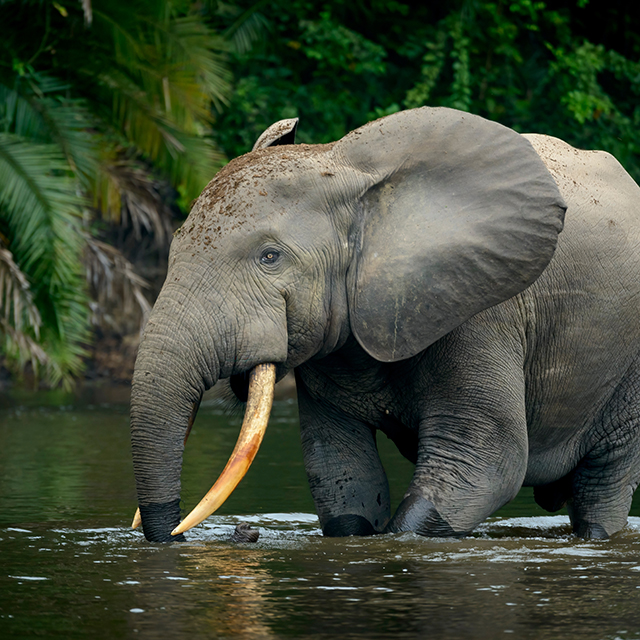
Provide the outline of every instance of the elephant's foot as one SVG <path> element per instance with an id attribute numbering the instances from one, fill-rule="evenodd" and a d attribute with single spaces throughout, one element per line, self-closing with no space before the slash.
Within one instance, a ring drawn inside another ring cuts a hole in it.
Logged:
<path id="1" fill-rule="evenodd" d="M 366 536 L 374 535 L 378 533 L 369 521 L 362 516 L 351 514 L 344 514 L 331 518 L 323 527 L 323 534 L 328 537 Z"/>
<path id="2" fill-rule="evenodd" d="M 630 506 L 624 504 L 612 505 L 609 501 L 599 502 L 595 501 L 592 493 L 591 499 L 580 500 L 573 497 L 567 504 L 567 509 L 572 525 L 574 534 L 580 538 L 589 539 L 607 539 L 622 529 L 627 523 L 627 517 Z"/>
<path id="3" fill-rule="evenodd" d="M 574 534 L 579 537 L 586 539 L 608 539 L 609 535 L 602 525 L 596 523 L 586 522 L 574 523 Z"/>
<path id="4" fill-rule="evenodd" d="M 456 531 L 443 519 L 432 502 L 420 496 L 414 495 L 408 495 L 404 499 L 385 531 L 394 533 L 406 531 L 411 531 L 417 534 L 428 537 L 463 537 L 470 531 Z"/>

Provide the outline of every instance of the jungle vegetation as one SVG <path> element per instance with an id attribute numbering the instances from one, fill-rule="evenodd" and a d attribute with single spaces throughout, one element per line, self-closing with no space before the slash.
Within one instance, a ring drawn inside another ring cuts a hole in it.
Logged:
<path id="1" fill-rule="evenodd" d="M 278 119 L 300 116 L 299 141 L 329 142 L 372 119 L 411 107 L 445 105 L 478 114 L 524 132 L 542 132 L 561 137 L 577 147 L 610 150 L 640 182 L 640 16 L 630 4 L 592 0 L 437 0 L 430 2 L 366 0 L 227 0 L 0 0 L 0 336 L 4 362 L 16 375 L 26 370 L 49 385 L 68 385 L 83 372 L 88 349 L 97 334 L 109 332 L 119 337 L 138 333 L 161 282 L 172 231 L 188 213 L 191 202 L 226 160 L 248 151 L 262 130 Z"/>

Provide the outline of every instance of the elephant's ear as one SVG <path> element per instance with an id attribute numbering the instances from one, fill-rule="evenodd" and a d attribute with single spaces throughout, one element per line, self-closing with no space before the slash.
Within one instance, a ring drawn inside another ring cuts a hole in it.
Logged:
<path id="1" fill-rule="evenodd" d="M 254 145 L 252 151 L 272 146 L 290 144 L 294 144 L 296 131 L 299 118 L 292 118 L 279 121 L 273 124 L 262 133 Z"/>
<path id="2" fill-rule="evenodd" d="M 472 115 L 445 108 L 424 108 L 398 113 L 366 125 L 343 138 L 334 147 L 337 159 L 356 171 L 365 185 L 359 197 L 359 237 L 350 276 L 349 307 L 352 330 L 362 347 L 376 359 L 390 362 L 412 357 L 480 311 L 508 299 L 532 284 L 550 262 L 562 227 L 566 207 L 558 187 L 527 139 L 503 126 Z"/>

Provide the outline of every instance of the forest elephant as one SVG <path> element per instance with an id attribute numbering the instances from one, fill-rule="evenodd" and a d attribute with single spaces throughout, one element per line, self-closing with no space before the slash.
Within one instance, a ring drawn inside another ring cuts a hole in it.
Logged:
<path id="1" fill-rule="evenodd" d="M 274 381 L 295 370 L 304 462 L 322 530 L 328 537 L 409 531 L 426 536 L 463 536 L 516 495 L 522 486 L 533 486 L 536 502 L 551 512 L 567 506 L 575 535 L 587 538 L 610 536 L 625 526 L 640 470 L 640 188 L 607 152 L 578 150 L 555 138 L 521 134 L 501 125 L 457 110 L 423 107 L 372 121 L 331 144 L 293 144 L 296 120 L 277 122 L 262 135 L 253 151 L 230 162 L 210 181 L 172 242 L 167 278 L 150 316 L 136 361 L 131 400 L 132 449 L 139 507 L 145 536 L 151 541 L 173 541 L 211 514 L 236 487 L 260 444 L 269 413 Z M 218 482 L 190 515 L 180 522 L 180 479 L 184 444 L 204 392 L 225 377 L 247 408 L 238 443 Z M 391 514 L 388 482 L 375 444 L 379 430 L 416 466 L 412 479 L 396 512 Z"/>

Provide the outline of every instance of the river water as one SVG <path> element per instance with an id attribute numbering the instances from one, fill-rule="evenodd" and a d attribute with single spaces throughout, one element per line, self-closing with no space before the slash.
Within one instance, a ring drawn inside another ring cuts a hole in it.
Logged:
<path id="1" fill-rule="evenodd" d="M 14 392 L 0 399 L 0 638 L 58 637 L 63 638 L 438 638 L 640 639 L 640 508 L 635 506 L 627 528 L 611 540 L 586 542 L 571 536 L 566 515 L 548 516 L 535 506 L 529 489 L 463 541 L 425 539 L 409 534 L 327 540 L 321 536 L 306 483 L 299 441 L 295 400 L 277 399 L 264 444 L 249 474 L 219 512 L 189 534 L 186 544 L 153 545 L 128 527 L 136 507 L 129 449 L 127 390 L 91 388 L 79 394 Z M 187 447 L 183 476 L 185 509 L 190 509 L 212 484 L 233 447 L 242 415 L 214 396 L 203 403 Z M 411 465 L 399 457 L 383 436 L 379 444 L 390 478 L 393 498 L 397 504 L 411 475 Z M 237 521 L 252 522 L 262 533 L 257 545 L 237 544 L 228 541 Z"/>

